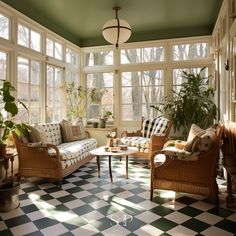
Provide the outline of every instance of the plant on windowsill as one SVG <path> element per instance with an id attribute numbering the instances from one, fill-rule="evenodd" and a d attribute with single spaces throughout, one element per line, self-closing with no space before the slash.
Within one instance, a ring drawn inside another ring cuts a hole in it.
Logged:
<path id="1" fill-rule="evenodd" d="M 92 103 L 97 104 L 101 102 L 102 96 L 108 91 L 105 89 L 101 90 L 97 88 L 93 88 L 89 89 L 85 88 L 82 86 L 77 84 L 73 81 L 65 81 L 62 86 L 65 96 L 66 99 L 67 115 L 68 120 L 72 121 L 76 120 L 80 117 L 83 117 L 85 113 L 86 107 L 86 100 L 87 98 L 87 102 L 91 102 Z"/>
<path id="2" fill-rule="evenodd" d="M 206 77 L 202 76 L 202 74 L 206 67 L 203 67 L 198 74 L 188 73 L 182 70 L 182 76 L 185 80 L 185 82 L 181 84 L 181 87 L 179 91 L 172 90 L 172 96 L 168 96 L 164 98 L 164 102 L 159 106 L 150 106 L 155 109 L 156 109 L 160 112 L 167 115 L 170 120 L 172 121 L 175 131 L 181 131 L 182 133 L 181 139 L 186 139 L 191 126 L 194 123 L 198 125 L 202 128 L 207 128 L 215 121 L 218 110 L 214 102 L 214 91 L 212 88 L 208 87 L 208 83 L 210 76 Z"/>
<path id="3" fill-rule="evenodd" d="M 99 119 L 99 127 L 101 128 L 105 128 L 106 127 L 106 123 L 109 117 L 112 116 L 112 112 L 104 110 L 103 110 L 101 115 Z"/>

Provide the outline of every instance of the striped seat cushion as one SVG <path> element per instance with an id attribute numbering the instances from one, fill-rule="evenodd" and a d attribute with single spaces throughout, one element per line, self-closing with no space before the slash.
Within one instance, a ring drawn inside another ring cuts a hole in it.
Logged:
<path id="1" fill-rule="evenodd" d="M 160 135 L 161 134 L 165 134 L 165 133 L 167 129 L 169 124 L 169 120 L 161 116 L 158 117 L 153 119 L 147 119 L 143 121 L 142 130 L 142 137 L 149 138 L 154 134 Z"/>

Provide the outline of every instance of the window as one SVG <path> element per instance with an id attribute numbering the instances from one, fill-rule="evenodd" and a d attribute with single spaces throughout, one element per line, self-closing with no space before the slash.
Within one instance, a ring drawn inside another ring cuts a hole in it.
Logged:
<path id="1" fill-rule="evenodd" d="M 87 117 L 88 123 L 93 119 L 98 119 L 101 114 L 102 114 L 104 110 L 107 111 L 111 111 L 113 115 L 113 86 L 114 74 L 110 72 L 111 73 L 101 73 L 97 72 L 99 73 L 92 73 L 86 74 L 86 82 L 88 91 L 90 91 L 94 88 L 98 89 L 97 90 L 97 97 L 101 98 L 101 100 L 96 103 L 92 103 L 88 92 L 87 102 L 88 100 L 87 107 Z M 108 122 L 112 122 L 111 118 Z"/>
<path id="2" fill-rule="evenodd" d="M 3 81 L 7 79 L 7 53 L 5 52 L 0 51 L 0 81 Z"/>
<path id="3" fill-rule="evenodd" d="M 40 117 L 42 110 L 41 111 L 40 100 L 40 65 L 38 61 L 36 61 L 20 57 L 18 57 L 18 84 L 17 89 L 18 99 L 24 103 L 27 106 L 28 110 L 28 114 L 27 111 L 21 106 L 19 106 L 19 113 L 18 118 L 22 121 L 28 121 L 31 123 L 36 123 L 40 122 Z"/>
<path id="4" fill-rule="evenodd" d="M 37 32 L 21 24 L 18 24 L 18 44 L 36 51 L 41 51 L 41 37 L 40 33 Z"/>
<path id="5" fill-rule="evenodd" d="M 63 98 L 63 93 L 61 88 L 62 84 L 63 69 L 62 68 L 50 65 L 47 65 L 46 82 L 47 80 L 46 97 L 46 122 L 59 122 L 62 118 L 62 112 L 63 102 L 62 104 Z"/>
<path id="6" fill-rule="evenodd" d="M 74 50 L 70 48 L 66 48 L 66 70 L 65 75 L 66 75 L 65 79 L 67 82 L 71 82 L 73 81 L 77 84 L 79 81 L 79 55 L 76 50 Z"/>
<path id="7" fill-rule="evenodd" d="M 129 120 L 131 121 L 136 120 L 140 120 L 141 116 L 144 116 L 149 118 L 156 116 L 156 111 L 149 106 L 156 105 L 160 103 L 161 99 L 164 95 L 164 70 L 151 70 L 148 71 L 123 72 L 121 77 L 122 83 L 121 101 L 122 105 L 122 120 Z"/>
<path id="8" fill-rule="evenodd" d="M 1 86 L 6 79 L 7 81 L 7 76 L 8 62 L 7 58 L 8 54 L 5 52 L 0 51 L 0 84 Z M 7 111 L 6 113 L 3 109 L 1 112 L 4 118 L 7 117 Z M 3 98 L 1 97 L 0 97 L 1 100 Z"/>
<path id="9" fill-rule="evenodd" d="M 79 64 L 78 59 L 79 55 L 78 54 L 75 50 L 68 48 L 66 48 L 66 63 L 71 64 L 69 65 L 75 66 Z"/>
<path id="10" fill-rule="evenodd" d="M 0 37 L 1 37 L 5 39 L 9 39 L 9 19 L 5 16 L 0 13 Z"/>
<path id="11" fill-rule="evenodd" d="M 174 61 L 179 61 L 192 60 L 207 59 L 208 57 L 208 43 L 194 43 L 192 44 L 183 44 L 173 45 L 172 48 L 172 53 L 173 57 L 172 57 Z"/>
<path id="12" fill-rule="evenodd" d="M 62 60 L 62 44 L 56 41 L 49 38 L 47 38 L 46 41 L 46 53 L 47 55 L 59 60 Z"/>
<path id="13" fill-rule="evenodd" d="M 113 65 L 114 63 L 114 59 L 113 51 L 101 51 L 99 52 L 93 52 L 85 53 L 85 66 L 96 66 Z"/>
<path id="14" fill-rule="evenodd" d="M 121 64 L 143 63 L 145 63 L 164 62 L 164 47 L 160 46 L 161 47 L 151 47 L 132 49 L 125 49 L 121 50 Z"/>
<path id="15" fill-rule="evenodd" d="M 186 81 L 182 76 L 182 71 L 186 71 L 187 73 L 191 73 L 196 74 L 200 72 L 201 68 L 180 68 L 182 69 L 178 68 L 180 69 L 174 69 L 173 72 L 173 90 L 177 92 L 180 90 L 180 87 L 182 83 L 186 82 Z M 208 68 L 207 68 L 203 71 L 202 72 L 203 74 L 201 75 L 207 78 L 208 76 Z"/>

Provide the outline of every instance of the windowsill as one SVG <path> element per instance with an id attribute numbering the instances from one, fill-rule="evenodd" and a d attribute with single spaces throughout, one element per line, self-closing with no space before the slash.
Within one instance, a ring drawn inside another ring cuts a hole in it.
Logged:
<path id="1" fill-rule="evenodd" d="M 88 130 L 91 130 L 96 131 L 94 130 L 103 131 L 109 131 L 116 128 L 115 126 L 108 126 L 104 128 L 99 128 L 101 127 L 95 128 L 91 126 L 86 126 L 87 131 Z"/>

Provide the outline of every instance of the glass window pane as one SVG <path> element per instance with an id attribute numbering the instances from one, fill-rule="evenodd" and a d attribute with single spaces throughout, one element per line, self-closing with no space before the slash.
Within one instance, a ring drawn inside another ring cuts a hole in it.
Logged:
<path id="1" fill-rule="evenodd" d="M 4 38 L 5 39 L 9 39 L 9 19 L 1 14 L 0 15 L 0 37 Z"/>
<path id="2" fill-rule="evenodd" d="M 40 81 L 40 66 L 39 62 L 33 61 L 31 63 L 31 83 L 34 84 L 39 85 Z"/>
<path id="3" fill-rule="evenodd" d="M 174 45 L 172 48 L 173 58 L 174 61 L 186 60 L 190 60 L 191 59 L 190 50 L 190 44 L 182 44 L 178 45 Z"/>
<path id="4" fill-rule="evenodd" d="M 55 58 L 61 60 L 62 60 L 62 45 L 59 43 L 55 42 Z"/>
<path id="5" fill-rule="evenodd" d="M 85 66 L 96 66 L 109 65 L 113 65 L 114 63 L 114 58 L 113 51 L 101 51 L 99 52 L 94 52 L 86 53 L 85 56 Z"/>
<path id="6" fill-rule="evenodd" d="M 87 102 L 87 122 L 90 123 L 95 119 L 98 119 L 100 115 L 101 115 L 103 110 L 110 111 L 111 111 L 113 115 L 113 93 L 114 89 L 113 86 L 114 74 L 112 73 L 89 73 L 91 74 L 86 74 L 86 79 L 87 89 L 91 89 L 94 88 L 98 91 L 96 91 L 98 98 L 101 98 L 101 100 L 98 100 L 96 104 L 95 104 L 91 102 Z M 87 97 L 87 101 L 90 101 L 91 99 L 89 95 L 91 93 L 88 93 Z M 111 124 L 113 121 L 111 117 L 110 116 L 109 121 Z"/>
<path id="7" fill-rule="evenodd" d="M 192 45 L 192 59 L 201 59 L 208 58 L 208 44 L 206 43 L 196 43 Z"/>
<path id="8" fill-rule="evenodd" d="M 31 30 L 31 49 L 32 49 L 39 52 L 41 51 L 41 36 L 40 34 L 36 32 Z"/>
<path id="9" fill-rule="evenodd" d="M 29 81 L 29 60 L 24 58 L 18 57 L 18 82 L 21 82 L 27 84 Z"/>
<path id="10" fill-rule="evenodd" d="M 137 63 L 141 63 L 141 49 L 128 49 L 124 50 L 125 49 L 121 50 L 121 64 L 128 64 Z"/>
<path id="11" fill-rule="evenodd" d="M 122 105 L 122 116 L 123 120 L 131 121 L 140 120 L 141 116 L 141 112 L 140 105 L 136 104 L 133 104 L 129 105 Z"/>
<path id="12" fill-rule="evenodd" d="M 26 27 L 20 24 L 18 24 L 18 44 L 23 45 L 21 46 L 29 47 L 29 29 Z"/>
<path id="13" fill-rule="evenodd" d="M 122 120 L 141 120 L 141 116 L 148 118 L 153 118 L 156 114 L 150 106 L 160 104 L 164 95 L 164 70 L 151 70 L 149 71 L 123 72 L 121 76 L 122 80 L 121 82 L 122 86 L 121 102 L 122 104 Z M 132 111 L 124 111 L 124 108 L 129 106 L 129 109 L 132 109 Z M 131 115 L 134 117 L 131 119 Z"/>
<path id="14" fill-rule="evenodd" d="M 147 48 L 143 48 L 143 62 L 160 62 L 164 61 L 164 47 L 151 47 Z"/>
<path id="15" fill-rule="evenodd" d="M 53 41 L 51 39 L 47 38 L 46 41 L 46 54 L 49 56 L 53 57 L 54 56 L 53 51 Z"/>
<path id="16" fill-rule="evenodd" d="M 7 78 L 7 53 L 3 52 L 0 51 L 0 80 L 6 80 Z"/>

